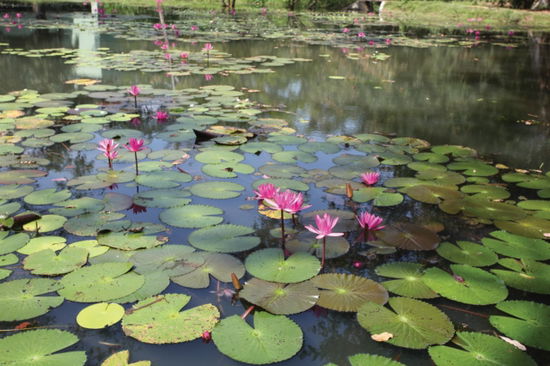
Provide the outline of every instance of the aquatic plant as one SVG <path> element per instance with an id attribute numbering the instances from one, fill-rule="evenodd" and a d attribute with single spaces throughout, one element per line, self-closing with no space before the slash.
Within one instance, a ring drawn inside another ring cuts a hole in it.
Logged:
<path id="1" fill-rule="evenodd" d="M 129 151 L 130 151 L 134 153 L 135 161 L 135 166 L 136 176 L 139 175 L 138 162 L 138 157 L 137 152 L 142 151 L 144 148 L 143 149 L 144 139 L 130 138 L 128 144 L 122 145 Z"/>
<path id="2" fill-rule="evenodd" d="M 141 92 L 140 88 L 136 85 L 133 85 L 129 88 L 128 93 L 134 97 L 135 107 L 136 109 L 137 107 L 137 97 L 140 93 Z"/>
<path id="3" fill-rule="evenodd" d="M 312 225 L 306 225 L 305 228 L 311 232 L 317 234 L 316 239 L 323 239 L 323 244 L 321 265 L 322 269 L 324 267 L 326 251 L 326 237 L 334 237 L 343 236 L 345 233 L 334 232 L 332 231 L 337 223 L 339 219 L 338 217 L 331 217 L 327 212 L 323 216 L 315 215 L 316 228 Z"/>
<path id="4" fill-rule="evenodd" d="M 104 155 L 108 160 L 108 164 L 110 169 L 112 169 L 112 161 L 118 157 L 118 153 L 117 149 L 119 145 L 119 144 L 115 143 L 115 141 L 111 139 L 104 139 L 100 141 L 98 145 L 99 145 L 98 150 L 102 151 Z"/>

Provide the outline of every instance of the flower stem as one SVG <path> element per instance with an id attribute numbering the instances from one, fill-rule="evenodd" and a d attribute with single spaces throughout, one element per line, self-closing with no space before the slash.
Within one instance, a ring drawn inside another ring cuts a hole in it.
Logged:
<path id="1" fill-rule="evenodd" d="M 137 109 L 137 95 L 134 95 L 135 108 Z"/>
<path id="2" fill-rule="evenodd" d="M 134 151 L 135 157 L 135 166 L 136 176 L 139 175 L 138 164 L 138 162 L 137 151 Z"/>
<path id="3" fill-rule="evenodd" d="M 112 166 L 112 159 L 108 158 L 108 163 L 109 169 L 110 169 L 114 168 Z"/>
<path id="4" fill-rule="evenodd" d="M 285 243 L 285 234 L 284 217 L 284 212 L 285 211 L 281 210 L 281 235 L 282 247 L 284 251 Z"/>
<path id="5" fill-rule="evenodd" d="M 323 237 L 322 253 L 321 268 L 321 269 L 324 268 L 325 261 L 326 247 L 326 237 Z"/>

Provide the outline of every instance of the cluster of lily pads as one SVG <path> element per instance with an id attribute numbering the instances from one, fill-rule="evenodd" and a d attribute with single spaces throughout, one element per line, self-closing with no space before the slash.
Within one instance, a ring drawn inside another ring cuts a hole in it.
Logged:
<path id="1" fill-rule="evenodd" d="M 178 343 L 211 338 L 218 350 L 232 359 L 251 364 L 267 364 L 289 359 L 299 352 L 307 335 L 291 317 L 317 306 L 336 312 L 354 312 L 365 331 L 363 337 L 409 349 L 427 349 L 435 364 L 485 365 L 488 361 L 504 364 L 536 364 L 520 347 L 550 350 L 547 336 L 550 306 L 525 299 L 519 291 L 549 295 L 550 253 L 550 173 L 520 171 L 479 159 L 475 150 L 463 146 L 433 145 L 423 139 L 370 134 L 331 136 L 319 141 L 298 135 L 286 120 L 265 117 L 263 107 L 247 99 L 247 93 L 222 84 L 168 92 L 143 85 L 135 87 L 94 84 L 91 80 L 74 80 L 76 92 L 43 94 L 29 89 L 0 95 L 0 268 L 0 319 L 17 333 L 0 339 L 0 364 L 55 362 L 57 366 L 85 364 L 85 351 L 57 352 L 79 341 L 70 331 L 56 329 L 31 329 L 42 325 L 41 316 L 69 301 L 84 304 L 75 321 L 82 328 L 99 329 L 121 323 L 124 334 L 141 342 L 155 344 Z M 461 305 L 492 306 L 490 334 L 460 330 L 433 300 L 440 297 Z M 182 311 L 192 298 L 185 292 L 209 288 L 220 283 L 233 284 L 224 291 L 243 304 L 243 315 L 226 316 L 217 305 L 208 302 Z M 272 197 L 262 204 L 247 199 L 270 184 L 274 192 L 292 190 L 303 199 L 295 217 Z M 350 364 L 403 364 L 378 355 L 359 354 L 349 357 Z M 357 217 L 367 210 L 385 218 L 366 233 Z M 128 362 L 128 353 L 121 352 L 104 361 L 103 366 Z M 158 104 L 169 113 L 162 122 L 154 114 Z M 480 234 L 481 242 L 472 242 L 465 228 Z M 439 255 L 435 263 L 422 260 L 425 252 Z M 153 223 L 133 219 L 145 211 Z M 129 150 L 113 153 L 114 144 L 127 145 Z M 170 283 L 179 285 L 179 292 L 165 292 Z M 274 227 L 278 219 L 287 225 L 286 232 Z M 349 265 L 335 266 L 337 257 Z M 319 219 L 332 218 L 323 228 Z M 253 311 L 253 327 L 247 320 Z"/>

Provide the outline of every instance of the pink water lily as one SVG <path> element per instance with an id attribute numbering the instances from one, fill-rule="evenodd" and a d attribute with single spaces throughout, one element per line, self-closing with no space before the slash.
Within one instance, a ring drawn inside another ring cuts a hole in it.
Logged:
<path id="1" fill-rule="evenodd" d="M 377 183 L 379 179 L 380 175 L 380 173 L 376 172 L 367 172 L 362 174 L 361 173 L 361 178 L 364 184 L 369 185 L 373 185 Z"/>
<path id="2" fill-rule="evenodd" d="M 311 207 L 311 205 L 304 204 L 304 198 L 302 193 L 295 193 L 295 197 L 294 199 L 289 206 L 285 211 L 290 213 L 294 215 L 300 211 L 305 209 Z"/>
<path id="3" fill-rule="evenodd" d="M 349 28 L 343 28 L 342 31 L 344 33 L 349 33 L 350 32 Z"/>
<path id="4" fill-rule="evenodd" d="M 169 114 L 167 112 L 163 111 L 157 111 L 155 117 L 156 118 L 158 122 L 163 122 L 167 120 L 169 116 Z"/>
<path id="5" fill-rule="evenodd" d="M 128 93 L 134 97 L 135 107 L 136 109 L 137 107 L 137 97 L 140 93 L 141 92 L 140 88 L 136 85 L 132 85 L 128 90 Z"/>
<path id="6" fill-rule="evenodd" d="M 212 80 L 213 79 L 213 75 L 211 74 L 205 74 L 204 77 L 205 80 L 208 81 Z"/>
<path id="7" fill-rule="evenodd" d="M 366 34 L 364 32 L 360 32 L 357 34 L 358 38 L 366 38 Z"/>
<path id="8" fill-rule="evenodd" d="M 144 141 L 143 139 L 131 138 L 129 139 L 129 143 L 125 145 L 123 145 L 126 149 L 132 152 L 138 152 L 143 150 L 144 149 L 143 147 Z"/>
<path id="9" fill-rule="evenodd" d="M 213 47 L 211 43 L 206 43 L 203 47 L 202 51 L 210 52 L 208 51 L 213 50 Z"/>
<path id="10" fill-rule="evenodd" d="M 383 223 L 383 219 L 380 217 L 365 211 L 361 213 L 357 216 L 356 217 L 359 224 L 362 228 L 372 231 L 377 231 L 385 228 L 385 226 L 381 225 Z"/>
<path id="11" fill-rule="evenodd" d="M 273 197 L 264 199 L 263 202 L 273 209 L 280 210 L 281 226 L 281 237 L 283 249 L 284 249 L 285 241 L 284 211 L 285 212 L 291 213 L 294 220 L 294 214 L 305 208 L 310 207 L 309 205 L 303 205 L 303 195 L 300 193 L 296 193 L 290 190 L 282 192 L 277 191 L 273 193 Z"/>
<path id="12" fill-rule="evenodd" d="M 200 28 L 198 26 L 194 25 L 190 27 L 191 31 L 196 31 Z"/>
<path id="13" fill-rule="evenodd" d="M 326 237 L 336 237 L 343 236 L 345 233 L 333 232 L 333 230 L 339 219 L 338 217 L 333 217 L 326 213 L 322 217 L 318 215 L 315 216 L 316 228 L 312 225 L 306 225 L 305 228 L 311 232 L 317 234 L 316 239 L 323 239 L 322 254 L 321 264 L 321 268 L 325 267 L 324 266 L 326 254 Z"/>
<path id="14" fill-rule="evenodd" d="M 278 188 L 274 185 L 270 183 L 264 183 L 259 185 L 255 191 L 254 190 L 255 195 L 254 199 L 259 200 L 269 199 L 273 199 L 274 195 L 279 192 L 279 188 Z"/>
<path id="15" fill-rule="evenodd" d="M 100 141 L 98 145 L 99 145 L 98 150 L 103 152 L 103 154 L 107 157 L 109 166 L 112 170 L 112 161 L 118 157 L 118 152 L 116 149 L 118 148 L 119 144 L 115 143 L 115 141 L 111 139 L 105 139 Z"/>

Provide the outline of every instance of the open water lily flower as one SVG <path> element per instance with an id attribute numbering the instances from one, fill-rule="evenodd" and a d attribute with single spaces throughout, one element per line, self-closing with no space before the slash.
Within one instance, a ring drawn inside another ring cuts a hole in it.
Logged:
<path id="1" fill-rule="evenodd" d="M 139 87 L 136 85 L 132 85 L 128 90 L 129 94 L 130 94 L 135 97 L 139 95 L 141 91 Z"/>
<path id="2" fill-rule="evenodd" d="M 203 48 L 202 51 L 209 52 L 211 50 L 213 50 L 213 47 L 211 43 L 206 43 Z"/>
<path id="3" fill-rule="evenodd" d="M 315 218 L 317 228 L 312 225 L 306 225 L 305 228 L 311 232 L 317 234 L 316 239 L 324 238 L 328 236 L 335 237 L 343 236 L 345 234 L 332 231 L 339 219 L 338 217 L 333 217 L 326 213 L 322 216 L 316 215 Z"/>
<path id="4" fill-rule="evenodd" d="M 382 229 L 386 227 L 380 224 L 384 223 L 383 222 L 383 219 L 380 217 L 370 213 L 366 212 L 361 212 L 356 218 L 362 228 L 373 231 L 377 231 Z"/>
<path id="5" fill-rule="evenodd" d="M 130 138 L 129 141 L 129 143 L 125 145 L 122 145 L 128 150 L 134 152 L 138 152 L 143 150 L 144 140 L 142 139 Z"/>
<path id="6" fill-rule="evenodd" d="M 118 152 L 116 149 L 118 148 L 119 144 L 115 143 L 115 141 L 111 139 L 104 139 L 100 141 L 98 145 L 99 145 L 98 150 L 103 152 L 103 154 L 107 157 L 109 165 L 109 168 L 112 168 L 112 161 L 118 157 Z"/>
<path id="7" fill-rule="evenodd" d="M 157 111 L 155 117 L 159 122 L 160 122 L 164 121 L 168 119 L 169 115 L 167 112 L 163 111 Z"/>
<path id="8" fill-rule="evenodd" d="M 377 183 L 379 179 L 380 175 L 380 173 L 376 172 L 367 172 L 363 174 L 361 174 L 361 178 L 364 184 L 369 185 L 373 185 Z"/>
<path id="9" fill-rule="evenodd" d="M 274 195 L 279 192 L 279 188 L 278 188 L 274 185 L 270 183 L 263 183 L 258 186 L 256 190 L 254 190 L 255 195 L 254 199 L 259 200 L 269 199 L 273 199 Z"/>

